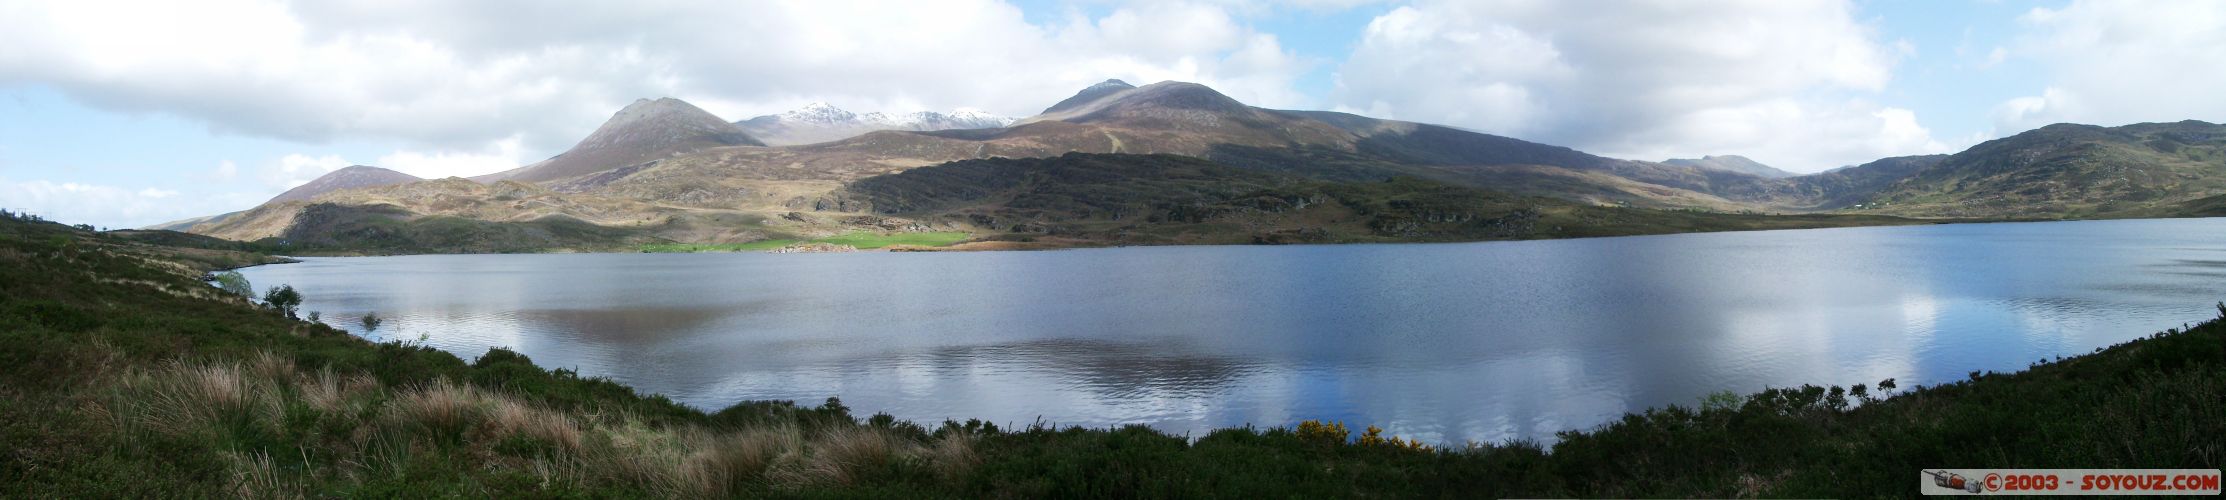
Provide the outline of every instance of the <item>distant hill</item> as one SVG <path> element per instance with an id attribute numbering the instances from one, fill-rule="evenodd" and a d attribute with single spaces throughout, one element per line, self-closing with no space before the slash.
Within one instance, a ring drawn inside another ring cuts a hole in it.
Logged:
<path id="1" fill-rule="evenodd" d="M 1064 151 L 1047 151 L 1049 156 L 1070 152 L 1205 155 L 1218 145 L 1231 144 L 1258 146 L 1318 145 L 1349 148 L 1355 139 L 1351 134 L 1329 124 L 1299 116 L 1248 106 L 1205 86 L 1186 82 L 1161 82 L 1134 88 L 1116 80 L 1089 87 L 1041 114 L 1018 121 L 1014 126 L 992 134 L 944 135 L 948 137 L 1004 142 L 1054 145 Z"/>
<path id="2" fill-rule="evenodd" d="M 1663 164 L 1694 167 L 1740 173 L 1774 179 L 1792 177 L 1799 175 L 1765 165 L 1742 156 L 1734 155 L 1712 155 L 1697 159 L 1671 159 L 1663 161 Z"/>
<path id="3" fill-rule="evenodd" d="M 1917 155 L 1886 158 L 1867 163 L 1789 179 L 1788 183 L 1795 187 L 1799 197 L 1794 206 L 1816 208 L 1848 208 L 1869 203 L 1880 192 L 1920 172 L 1933 167 L 1948 159 L 1950 155 Z"/>
<path id="4" fill-rule="evenodd" d="M 516 250 L 541 245 L 578 248 L 635 243 L 729 244 L 774 238 L 816 239 L 853 231 L 962 231 L 988 239 L 1045 237 L 1102 244 L 1162 244 L 1202 242 L 1397 241 L 1526 238 L 1849 224 L 1907 223 L 1909 219 L 1768 214 L 1848 213 L 1930 218 L 2116 217 L 2214 212 L 2226 190 L 2226 127 L 2202 122 L 2104 127 L 2058 125 L 1987 143 L 1958 154 L 1888 158 L 1817 174 L 1795 176 L 1734 155 L 1654 162 L 1603 157 L 1575 149 L 1449 127 L 1323 111 L 1276 110 L 1250 106 L 1203 85 L 1176 81 L 1137 86 L 1110 79 L 1005 127 L 875 131 L 807 144 L 764 147 L 742 125 L 781 124 L 783 132 L 850 134 L 862 122 L 939 128 L 937 119 L 860 115 L 826 105 L 731 124 L 676 99 L 637 100 L 565 154 L 502 174 L 330 191 L 306 200 L 277 200 L 249 211 L 190 222 L 193 232 L 243 240 L 316 241 L 324 248 Z M 1555 229 L 1510 230 L 1508 217 L 1526 209 Z"/>
<path id="5" fill-rule="evenodd" d="M 966 224 L 1007 234 L 1006 238 L 1059 238 L 1103 244 L 1297 243 L 1392 241 L 1454 241 L 1545 238 L 1749 229 L 1914 223 L 1904 218 L 1782 217 L 1682 212 L 1606 207 L 1549 198 L 1528 197 L 1404 176 L 1370 181 L 1325 181 L 1287 173 L 1252 170 L 1185 156 L 1072 153 L 1052 158 L 966 160 L 868 178 L 850 184 L 842 193 L 875 213 L 928 221 Z"/>
<path id="6" fill-rule="evenodd" d="M 972 109 L 962 109 L 949 113 L 926 111 L 898 114 L 875 112 L 860 114 L 844 110 L 825 103 L 816 102 L 799 109 L 778 114 L 760 116 L 734 123 L 748 134 L 772 146 L 811 144 L 845 139 L 880 130 L 923 131 L 1003 128 L 1016 120 Z"/>
<path id="7" fill-rule="evenodd" d="M 623 108 L 591 134 L 569 150 L 541 162 L 516 169 L 473 179 L 485 182 L 512 180 L 527 182 L 543 182 L 596 173 L 710 148 L 729 146 L 761 146 L 765 145 L 737 126 L 681 100 L 669 98 L 655 100 L 641 99 Z"/>
<path id="8" fill-rule="evenodd" d="M 1933 216 L 1993 217 L 2104 217 L 2173 205 L 2226 193 L 2226 125 L 2191 120 L 2173 123 L 2146 123 L 2114 127 L 2068 124 L 2056 124 L 1980 144 L 1911 173 L 1880 190 L 1868 200 L 1869 208 L 1884 213 Z"/>
<path id="9" fill-rule="evenodd" d="M 424 179 L 397 171 L 372 166 L 356 165 L 332 171 L 309 182 L 286 191 L 268 201 L 272 203 L 291 201 L 306 201 L 326 193 L 340 190 L 393 185 L 420 181 Z"/>
<path id="10" fill-rule="evenodd" d="M 295 201 L 306 201 L 327 193 L 343 190 L 387 186 L 422 181 L 423 179 L 403 173 L 378 167 L 356 165 L 333 171 L 282 193 L 265 202 L 266 205 Z M 222 214 L 185 219 L 147 226 L 141 229 L 184 232 L 204 224 L 216 224 L 248 211 L 244 210 Z"/>
<path id="11" fill-rule="evenodd" d="M 198 225 L 206 223 L 219 222 L 248 211 L 242 210 L 221 214 L 189 218 L 151 225 L 139 228 L 143 230 L 171 231 L 186 232 Z"/>

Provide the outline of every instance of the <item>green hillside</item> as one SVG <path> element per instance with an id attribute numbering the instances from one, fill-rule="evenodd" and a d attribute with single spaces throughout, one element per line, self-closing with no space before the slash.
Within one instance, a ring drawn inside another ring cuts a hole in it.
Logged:
<path id="1" fill-rule="evenodd" d="M 2060 218 L 2110 217 L 2226 193 L 2226 126 L 2190 120 L 2176 123 L 2149 123 L 2115 127 L 2057 124 L 1977 145 L 1890 185 L 1871 197 L 1870 203 L 1879 213 L 1958 217 L 2038 216 Z"/>
<path id="2" fill-rule="evenodd" d="M 1327 178 L 1248 164 L 1243 168 L 1191 157 L 1164 155 L 1106 155 L 1074 153 L 1052 158 L 968 160 L 864 179 L 849 185 L 847 195 L 880 212 L 923 220 L 961 222 L 1004 232 L 1006 238 L 1053 236 L 1103 244 L 1318 243 L 1535 239 L 1712 231 L 1922 223 L 1916 220 L 1869 216 L 1780 216 L 1608 207 L 1550 198 L 1519 196 L 1403 175 L 1362 163 Z M 1361 171 L 1381 174 L 1365 181 L 1333 179 L 1362 177 Z"/>

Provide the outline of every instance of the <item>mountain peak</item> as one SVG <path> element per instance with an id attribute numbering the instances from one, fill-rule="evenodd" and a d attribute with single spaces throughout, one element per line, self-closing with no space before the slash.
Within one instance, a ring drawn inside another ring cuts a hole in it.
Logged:
<path id="1" fill-rule="evenodd" d="M 1136 87 L 1124 81 L 1117 79 L 1109 79 L 1085 88 L 1072 97 L 1061 101 L 1046 109 L 1041 113 L 1048 114 L 1063 111 L 1084 106 L 1111 95 L 1135 89 Z"/>
<path id="2" fill-rule="evenodd" d="M 870 112 L 861 114 L 848 111 L 820 102 L 815 102 L 798 109 L 777 114 L 760 116 L 734 123 L 750 135 L 773 145 L 801 145 L 838 140 L 882 130 L 927 131 L 961 129 L 1001 128 L 1011 124 L 1014 119 L 985 112 L 972 108 L 960 108 L 948 114 L 931 111 L 903 113 Z"/>
<path id="3" fill-rule="evenodd" d="M 478 178 L 483 181 L 512 180 L 535 182 L 555 180 L 627 166 L 672 154 L 713 147 L 763 144 L 733 124 L 680 99 L 665 97 L 653 100 L 639 99 L 621 109 L 592 133 L 567 151 L 549 159 L 520 169 Z"/>
<path id="4" fill-rule="evenodd" d="M 1096 89 L 1122 89 L 1135 88 L 1135 86 L 1119 79 L 1109 79 L 1093 85 L 1085 89 L 1084 91 Z"/>
<path id="5" fill-rule="evenodd" d="M 1055 105 L 1043 114 L 1030 118 L 1029 122 L 1050 120 L 1082 123 L 1150 116 L 1166 119 L 1212 122 L 1221 117 L 1248 116 L 1257 113 L 1254 109 L 1207 86 L 1188 82 L 1164 81 L 1140 87 L 1126 88 L 1106 87 L 1114 90 L 1092 97 L 1090 90 Z M 1076 102 L 1087 98 L 1086 102 Z"/>
<path id="6" fill-rule="evenodd" d="M 839 108 L 825 102 L 814 101 L 798 109 L 782 113 L 778 116 L 785 121 L 830 124 L 852 121 L 858 118 L 857 114 Z"/>
<path id="7" fill-rule="evenodd" d="M 635 101 L 616 112 L 602 127 L 609 127 L 616 123 L 626 123 L 654 117 L 671 116 L 678 120 L 693 121 L 701 121 L 706 118 L 710 121 L 725 122 L 715 116 L 685 101 L 669 97 L 662 97 L 654 100 L 643 98 Z"/>
<path id="8" fill-rule="evenodd" d="M 1215 111 L 1240 111 L 1250 108 L 1242 103 L 1205 85 L 1189 82 L 1165 81 L 1137 88 L 1133 94 L 1122 99 L 1123 101 L 1169 108 Z"/>
<path id="9" fill-rule="evenodd" d="M 309 182 L 293 188 L 273 198 L 265 203 L 275 203 L 289 201 L 307 201 L 327 193 L 342 190 L 375 187 L 421 181 L 423 179 L 390 169 L 364 165 L 352 165 L 325 174 Z"/>

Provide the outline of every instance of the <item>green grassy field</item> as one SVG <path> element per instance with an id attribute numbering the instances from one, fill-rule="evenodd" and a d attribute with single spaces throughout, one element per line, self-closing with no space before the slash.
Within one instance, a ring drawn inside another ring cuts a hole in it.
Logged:
<path id="1" fill-rule="evenodd" d="M 768 251 L 799 243 L 823 243 L 841 245 L 849 245 L 862 250 L 878 249 L 896 245 L 909 245 L 934 247 L 950 245 L 967 239 L 970 235 L 963 232 L 912 232 L 885 234 L 866 232 L 852 232 L 835 236 L 811 240 L 775 239 L 733 244 L 650 244 L 641 246 L 640 251 L 647 253 L 741 252 L 746 251 Z"/>
<path id="2" fill-rule="evenodd" d="M 938 498 L 1079 497 L 1908 497 L 1919 468 L 2219 468 L 2226 454 L 2226 321 L 2214 319 L 2011 374 L 1974 373 L 1966 380 L 1929 387 L 1802 387 L 1709 397 L 1705 403 L 1646 410 L 1596 428 L 1565 431 L 1556 443 L 1413 443 L 1364 434 L 1362 427 L 1274 422 L 1181 437 L 1139 426 L 1105 429 L 1033 427 L 1006 429 L 976 421 L 918 425 L 881 415 L 859 418 L 836 399 L 812 407 L 783 402 L 740 402 L 715 410 L 692 408 L 602 379 L 538 367 L 523 355 L 497 348 L 469 361 L 420 344 L 370 342 L 214 291 L 195 276 L 219 263 L 258 261 L 253 254 L 214 256 L 142 244 L 49 223 L 0 220 L 0 497 L 732 497 L 809 496 Z"/>
<path id="3" fill-rule="evenodd" d="M 640 246 L 640 251 L 644 253 L 691 253 L 714 252 L 766 251 L 797 243 L 799 240 L 787 239 L 773 239 L 745 243 L 725 244 L 683 244 L 679 243 L 659 244 L 648 244 Z"/>
<path id="4" fill-rule="evenodd" d="M 897 245 L 909 245 L 934 247 L 951 245 L 969 238 L 969 234 L 961 232 L 929 232 L 881 234 L 862 232 L 853 232 L 832 237 L 813 240 L 817 242 L 842 245 L 848 245 L 861 249 L 877 249 Z"/>

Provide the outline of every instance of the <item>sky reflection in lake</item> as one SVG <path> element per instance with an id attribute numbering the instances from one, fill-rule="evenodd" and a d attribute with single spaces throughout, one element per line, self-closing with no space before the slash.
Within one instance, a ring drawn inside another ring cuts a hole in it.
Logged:
<path id="1" fill-rule="evenodd" d="M 814 402 L 838 394 L 852 408 L 926 422 L 976 417 L 1001 423 L 1144 424 L 1191 434 L 1230 425 L 1287 425 L 1309 417 L 1376 425 L 1430 442 L 1550 437 L 1554 431 L 1593 426 L 1632 410 L 1692 402 L 1714 390 L 1749 392 L 1769 386 L 1870 383 L 1893 376 L 1905 386 L 1958 379 L 1971 370 L 2015 371 L 2040 358 L 2074 354 L 2212 316 L 2226 289 L 2226 218 L 1832 229 L 1473 244 L 1130 248 L 1042 252 L 912 254 L 487 255 L 317 259 L 244 271 L 257 286 L 294 284 L 329 322 L 375 339 L 418 339 L 469 358 L 497 345 L 517 349 L 547 367 L 571 367 L 709 409 L 752 398 Z M 368 333 L 355 319 L 372 310 L 390 320 Z"/>

